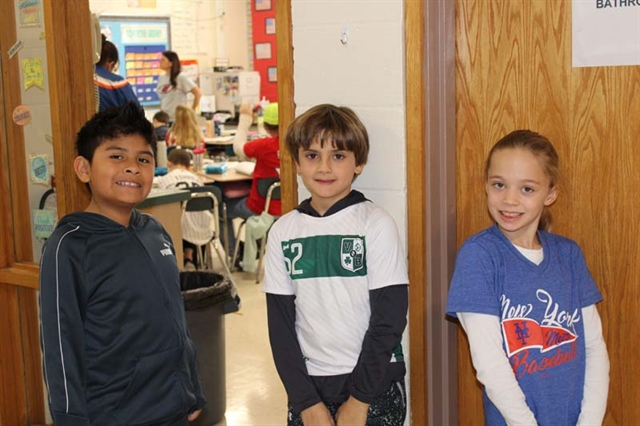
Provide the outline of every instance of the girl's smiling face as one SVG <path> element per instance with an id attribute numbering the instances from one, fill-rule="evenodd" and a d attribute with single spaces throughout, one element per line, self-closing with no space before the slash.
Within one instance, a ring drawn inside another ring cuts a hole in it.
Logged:
<path id="1" fill-rule="evenodd" d="M 536 235 L 543 209 L 553 203 L 557 196 L 556 188 L 552 187 L 550 179 L 545 172 L 544 165 L 538 157 L 527 149 L 517 148 L 505 148 L 494 152 L 490 161 L 486 185 L 487 201 L 489 212 L 501 231 L 512 243 L 521 247 L 532 249 L 541 247 Z"/>

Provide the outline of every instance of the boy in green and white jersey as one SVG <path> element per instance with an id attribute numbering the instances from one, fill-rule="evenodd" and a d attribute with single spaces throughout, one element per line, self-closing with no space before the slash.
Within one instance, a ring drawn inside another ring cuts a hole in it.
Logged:
<path id="1" fill-rule="evenodd" d="M 382 209 L 374 205 L 359 192 L 351 189 L 352 183 L 366 165 L 369 148 L 367 131 L 355 113 L 349 108 L 324 104 L 313 107 L 291 123 L 286 133 L 286 144 L 311 198 L 304 201 L 293 211 L 281 217 L 274 225 L 269 233 L 263 289 L 267 294 L 268 321 L 271 345 L 276 366 L 289 398 L 288 425 L 362 425 L 369 424 L 402 425 L 406 416 L 406 399 L 404 383 L 405 367 L 401 344 L 408 306 L 406 261 L 394 220 Z"/>

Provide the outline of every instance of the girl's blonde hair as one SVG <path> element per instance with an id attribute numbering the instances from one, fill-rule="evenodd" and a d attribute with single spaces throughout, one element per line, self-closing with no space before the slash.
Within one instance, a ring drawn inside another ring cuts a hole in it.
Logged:
<path id="1" fill-rule="evenodd" d="M 555 188 L 559 183 L 560 176 L 559 171 L 559 157 L 556 150 L 548 139 L 544 136 L 529 130 L 515 130 L 502 138 L 493 146 L 488 155 L 485 167 L 485 181 L 488 177 L 488 173 L 491 165 L 491 160 L 494 153 L 504 149 L 523 149 L 528 151 L 540 159 L 546 175 L 550 181 L 550 189 Z M 551 226 L 551 215 L 546 206 L 543 211 L 538 225 L 538 229 L 549 231 Z"/>
<path id="2" fill-rule="evenodd" d="M 204 140 L 204 136 L 201 129 L 198 125 L 195 113 L 192 109 L 184 105 L 177 105 L 175 112 L 175 120 L 170 130 L 171 132 L 171 141 L 172 145 L 177 145 L 191 149 Z"/>

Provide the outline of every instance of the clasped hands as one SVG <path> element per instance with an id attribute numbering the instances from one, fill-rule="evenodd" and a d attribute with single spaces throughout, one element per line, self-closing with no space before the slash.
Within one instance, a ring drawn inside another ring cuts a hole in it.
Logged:
<path id="1" fill-rule="evenodd" d="M 342 404 L 337 413 L 335 421 L 332 417 L 326 405 L 321 402 L 314 405 L 302 411 L 301 416 L 304 426 L 365 426 L 366 422 L 369 405 L 358 400 L 353 397 L 349 397 L 349 399 Z"/>

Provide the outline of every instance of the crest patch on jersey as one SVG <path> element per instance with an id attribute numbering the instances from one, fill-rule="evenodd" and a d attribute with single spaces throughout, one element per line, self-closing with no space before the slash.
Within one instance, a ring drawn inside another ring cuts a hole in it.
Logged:
<path id="1" fill-rule="evenodd" d="M 362 238 L 343 238 L 341 242 L 341 266 L 348 271 L 355 272 L 363 268 L 364 264 L 364 244 Z"/>

